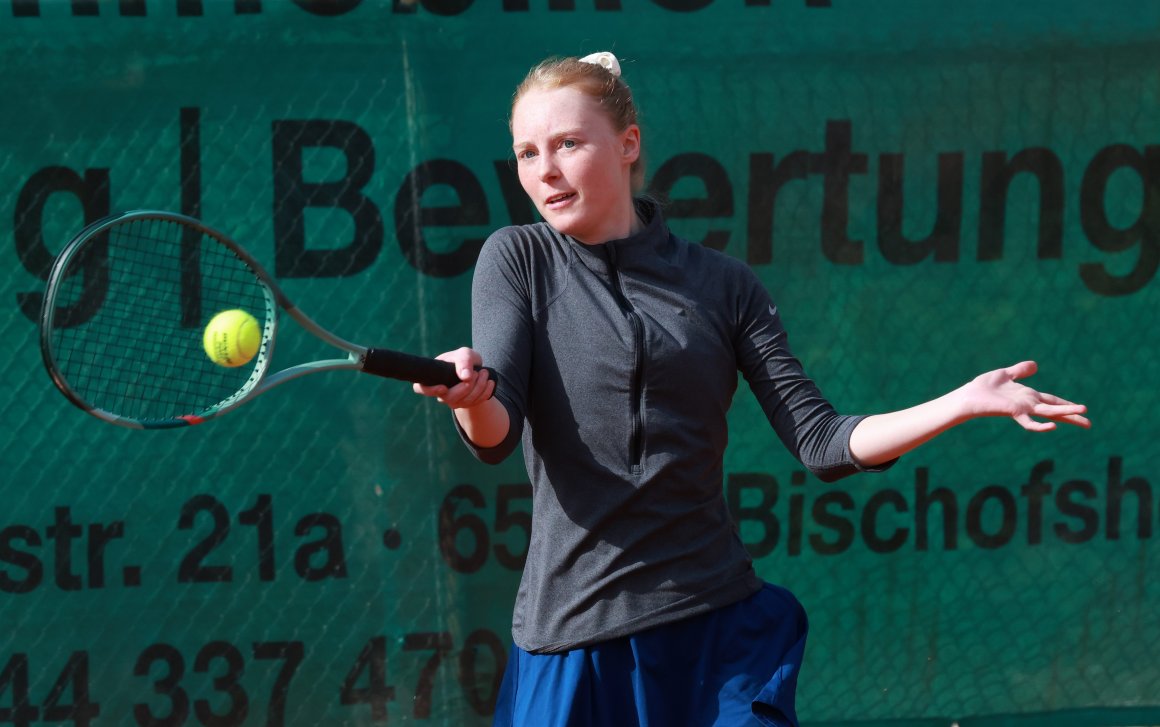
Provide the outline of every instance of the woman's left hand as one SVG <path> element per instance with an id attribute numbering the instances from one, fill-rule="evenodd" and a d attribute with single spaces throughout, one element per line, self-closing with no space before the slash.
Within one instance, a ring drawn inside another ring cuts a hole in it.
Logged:
<path id="1" fill-rule="evenodd" d="M 1041 392 L 1017 382 L 1037 372 L 1037 364 L 1033 361 L 1024 361 L 1012 366 L 984 373 L 964 385 L 960 391 L 964 395 L 969 416 L 1010 416 L 1024 428 L 1030 431 L 1040 432 L 1054 429 L 1057 423 L 1066 423 L 1090 429 L 1091 423 L 1084 415 L 1087 410 L 1086 406 L 1074 403 L 1052 394 Z"/>

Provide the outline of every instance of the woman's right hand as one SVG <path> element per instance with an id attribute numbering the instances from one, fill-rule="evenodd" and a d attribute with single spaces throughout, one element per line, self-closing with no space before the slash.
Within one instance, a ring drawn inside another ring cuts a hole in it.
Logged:
<path id="1" fill-rule="evenodd" d="M 444 385 L 426 386 L 413 383 L 413 389 L 416 393 L 436 399 L 452 409 L 464 409 L 473 407 L 489 399 L 494 392 L 495 382 L 491 380 L 488 371 L 482 368 L 482 356 L 477 352 L 465 346 L 451 351 L 443 353 L 434 358 L 452 363 L 460 379 L 460 383 L 449 387 Z"/>

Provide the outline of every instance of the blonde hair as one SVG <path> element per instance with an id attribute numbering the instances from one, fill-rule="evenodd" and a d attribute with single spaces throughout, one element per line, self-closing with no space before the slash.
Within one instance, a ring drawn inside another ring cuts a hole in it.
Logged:
<path id="1" fill-rule="evenodd" d="M 534 89 L 551 89 L 573 87 L 597 101 L 617 132 L 623 131 L 631 125 L 638 124 L 638 114 L 630 88 L 621 77 L 598 63 L 583 61 L 576 57 L 554 57 L 543 60 L 531 69 L 514 92 L 511 105 L 512 111 L 524 94 Z M 643 185 L 644 171 L 644 157 L 643 150 L 631 167 L 633 187 L 638 188 Z M 511 117 L 509 113 L 509 131 L 511 128 Z"/>

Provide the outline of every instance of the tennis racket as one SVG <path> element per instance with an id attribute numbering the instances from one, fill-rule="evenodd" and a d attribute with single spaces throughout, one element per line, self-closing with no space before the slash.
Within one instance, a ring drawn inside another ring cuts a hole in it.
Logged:
<path id="1" fill-rule="evenodd" d="M 257 261 L 237 243 L 194 218 L 169 212 L 144 210 L 116 214 L 94 222 L 77 234 L 58 254 L 49 275 L 40 317 L 40 343 L 44 364 L 55 385 L 77 407 L 106 422 L 137 429 L 163 429 L 194 425 L 224 414 L 276 386 L 304 375 L 333 370 L 351 370 L 428 385 L 454 385 L 460 381 L 451 363 L 382 348 L 367 348 L 337 337 L 298 309 Z M 262 335 L 255 357 L 241 367 L 225 367 L 213 362 L 202 347 L 202 334 L 207 323 L 217 312 L 241 308 L 256 318 Z M 345 358 L 309 361 L 270 373 L 280 309 L 315 337 L 346 353 Z"/>

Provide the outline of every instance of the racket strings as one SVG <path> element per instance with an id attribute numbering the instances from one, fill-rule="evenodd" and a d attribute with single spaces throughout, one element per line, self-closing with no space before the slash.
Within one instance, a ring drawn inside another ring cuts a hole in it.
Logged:
<path id="1" fill-rule="evenodd" d="M 203 232 L 172 220 L 145 218 L 129 220 L 108 230 L 103 241 L 92 240 L 91 249 L 74 256 L 58 298 L 64 306 L 74 299 L 87 307 L 78 313 L 81 324 L 53 329 L 53 347 L 57 368 L 73 390 L 92 406 L 121 417 L 142 421 L 163 420 L 202 414 L 248 386 L 257 378 L 257 367 L 266 352 L 266 342 L 252 363 L 234 369 L 213 364 L 203 349 L 202 338 L 205 324 L 219 311 L 238 307 L 254 315 L 263 327 L 273 312 L 266 290 L 246 263 L 224 244 Z M 98 265 L 105 268 L 107 284 L 103 295 L 85 295 L 86 275 L 97 277 Z"/>

